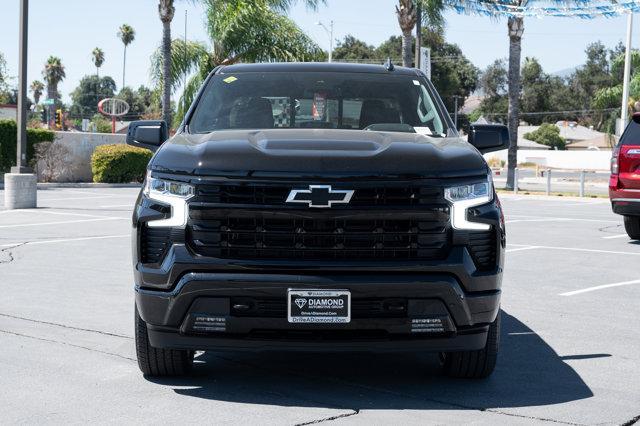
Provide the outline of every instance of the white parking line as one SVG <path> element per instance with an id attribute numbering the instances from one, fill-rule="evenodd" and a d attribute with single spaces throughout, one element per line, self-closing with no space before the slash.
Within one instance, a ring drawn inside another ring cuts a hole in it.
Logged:
<path id="1" fill-rule="evenodd" d="M 95 237 L 83 237 L 63 239 L 57 239 L 37 241 L 29 242 L 25 243 L 25 245 L 33 245 L 46 244 L 66 242 L 81 241 L 89 240 L 106 239 L 117 238 L 130 237 L 130 234 L 122 234 L 120 235 L 94 236 Z M 15 243 L 13 244 L 8 244 L 0 245 L 0 247 L 11 247 L 21 245 L 21 243 Z"/>
<path id="2" fill-rule="evenodd" d="M 613 239 L 627 237 L 628 239 L 628 234 L 620 234 L 618 235 L 614 235 L 602 237 L 602 239 Z"/>
<path id="3" fill-rule="evenodd" d="M 116 217 L 117 218 L 105 217 L 103 218 L 87 219 L 67 221 L 50 222 L 38 223 L 16 224 L 10 225 L 0 225 L 0 228 L 16 228 L 20 227 L 41 226 L 53 225 L 66 224 L 78 223 L 91 222 L 103 221 L 116 220 L 122 220 L 122 218 Z"/>
<path id="4" fill-rule="evenodd" d="M 86 217 L 97 218 L 111 218 L 116 219 L 129 220 L 129 218 L 115 217 L 101 215 L 85 214 L 78 213 L 60 212 L 53 211 L 49 210 L 39 209 L 25 209 L 23 210 L 15 210 L 18 211 L 28 213 L 41 213 L 53 215 L 70 216 Z"/>
<path id="5" fill-rule="evenodd" d="M 559 294 L 561 296 L 571 296 L 588 292 L 609 288 L 623 286 L 631 285 L 640 284 L 640 280 L 631 280 L 633 281 L 628 281 L 615 283 L 596 286 L 574 291 L 567 292 Z"/>
<path id="6" fill-rule="evenodd" d="M 124 199 L 124 196 L 109 195 L 106 195 L 102 196 L 96 196 L 80 197 L 76 197 L 54 198 L 41 198 L 41 201 L 59 201 L 78 200 L 101 199 L 108 198 L 112 198 L 123 197 Z"/>
<path id="7" fill-rule="evenodd" d="M 98 207 L 100 208 L 113 208 L 126 207 L 133 208 L 133 203 L 128 203 L 130 204 L 111 205 L 102 205 Z"/>
<path id="8" fill-rule="evenodd" d="M 67 193 L 88 194 L 104 196 L 112 197 L 117 196 L 131 196 L 129 195 L 125 195 L 109 193 L 105 193 L 100 191 L 86 190 L 72 189 L 68 189 L 64 188 L 66 189 L 60 189 L 54 192 L 63 193 Z M 133 189 L 137 189 L 135 188 L 130 188 Z"/>
<path id="9" fill-rule="evenodd" d="M 505 252 L 508 253 L 520 251 L 535 249 L 539 248 L 539 246 L 526 246 L 528 247 L 523 247 L 511 249 L 506 249 Z"/>
<path id="10" fill-rule="evenodd" d="M 602 200 L 604 201 L 588 201 L 565 204 L 562 206 L 587 206 L 600 205 L 607 204 L 609 203 L 608 199 L 607 201 Z"/>
<path id="11" fill-rule="evenodd" d="M 640 256 L 640 252 L 611 251 L 607 250 L 590 249 L 580 248 L 567 247 L 547 246 L 535 246 L 536 248 L 550 250 L 562 250 L 566 251 L 589 252 L 593 253 L 616 254 L 623 255 Z M 510 243 L 507 245 L 518 247 L 533 247 L 530 245 L 516 244 Z"/>

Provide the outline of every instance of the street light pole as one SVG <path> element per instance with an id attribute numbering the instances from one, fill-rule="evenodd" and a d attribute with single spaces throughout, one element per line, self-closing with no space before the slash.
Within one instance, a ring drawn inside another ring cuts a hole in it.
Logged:
<path id="1" fill-rule="evenodd" d="M 334 39 L 333 35 L 334 29 L 334 22 L 335 21 L 331 20 L 330 25 L 330 45 L 329 58 L 329 62 L 332 62 L 332 56 Z"/>
<path id="2" fill-rule="evenodd" d="M 332 19 L 330 22 L 330 28 L 328 28 L 320 21 L 315 23 L 318 25 L 322 27 L 328 35 L 330 39 L 330 45 L 328 57 L 328 62 L 332 62 L 332 55 L 334 39 L 333 35 L 334 31 L 334 22 Z"/>
<path id="3" fill-rule="evenodd" d="M 26 133 L 27 113 L 27 104 L 26 100 L 27 94 L 27 60 L 28 38 L 28 0 L 20 0 L 20 24 L 19 47 L 19 77 L 17 115 L 17 158 L 16 167 L 12 168 L 12 173 L 31 173 L 31 169 L 27 166 L 26 155 L 27 137 Z"/>

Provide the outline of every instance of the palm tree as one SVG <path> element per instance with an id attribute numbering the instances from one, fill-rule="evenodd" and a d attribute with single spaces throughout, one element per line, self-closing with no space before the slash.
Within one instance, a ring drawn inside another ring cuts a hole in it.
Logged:
<path id="1" fill-rule="evenodd" d="M 283 61 L 306 61 L 320 58 L 323 52 L 295 23 L 281 13 L 291 4 L 292 0 L 200 0 L 205 3 L 206 27 L 211 41 L 210 45 L 192 41 L 172 40 L 172 59 L 170 69 L 170 87 L 173 92 L 176 88 L 180 77 L 193 74 L 186 84 L 175 116 L 179 121 L 185 113 L 185 105 L 190 105 L 197 91 L 211 70 L 218 65 L 229 65 L 240 61 L 250 62 L 274 60 Z M 161 50 L 156 52 L 152 58 L 152 75 L 155 81 L 159 83 L 163 81 L 164 64 Z M 319 1 L 307 0 L 307 5 L 314 6 Z"/>
<path id="2" fill-rule="evenodd" d="M 508 167 L 506 188 L 513 189 L 514 185 L 515 169 L 517 165 L 517 135 L 519 122 L 521 82 L 520 68 L 521 64 L 521 41 L 524 29 L 524 21 L 522 17 L 509 17 L 507 22 L 509 39 L 508 92 L 508 125 L 510 137 L 510 143 L 507 158 Z M 521 0 L 517 2 L 523 4 L 526 0 Z"/>
<path id="3" fill-rule="evenodd" d="M 34 101 L 36 105 L 39 104 L 39 101 L 43 93 L 45 85 L 41 81 L 37 80 L 34 80 L 30 85 L 30 89 L 33 95 Z"/>
<path id="4" fill-rule="evenodd" d="M 96 68 L 96 74 L 99 78 L 99 69 L 103 64 L 105 60 L 105 56 L 103 50 L 97 47 L 95 48 L 94 48 L 92 52 L 92 56 L 93 62 Z"/>
<path id="5" fill-rule="evenodd" d="M 412 66 L 414 57 L 412 50 L 412 32 L 418 21 L 420 19 L 421 24 L 431 27 L 443 28 L 444 22 L 442 14 L 444 7 L 443 0 L 399 0 L 398 4 L 395 8 L 398 21 L 402 34 L 402 58 L 403 66 L 408 67 Z"/>
<path id="6" fill-rule="evenodd" d="M 60 58 L 54 56 L 50 56 L 45 64 L 42 74 L 47 85 L 47 95 L 48 99 L 59 99 L 58 84 L 66 77 L 64 64 L 63 66 Z M 55 105 L 49 105 L 49 117 L 54 117 L 54 113 Z"/>
<path id="7" fill-rule="evenodd" d="M 412 47 L 412 33 L 417 21 L 417 14 L 416 5 L 413 0 L 399 0 L 399 3 L 396 7 L 397 18 L 402 32 L 402 58 L 403 66 L 407 67 L 411 67 L 413 62 Z"/>
<path id="8" fill-rule="evenodd" d="M 124 49 L 123 72 L 123 81 L 122 88 L 126 87 L 125 86 L 126 61 L 126 56 L 127 46 L 133 42 L 135 38 L 135 30 L 131 26 L 127 24 L 123 24 L 119 29 L 117 36 L 120 38 L 124 45 Z"/>
<path id="9" fill-rule="evenodd" d="M 159 16 L 163 26 L 162 53 L 162 62 L 163 66 L 162 79 L 162 119 L 167 122 L 167 124 L 171 129 L 171 113 L 170 102 L 172 81 L 171 78 L 171 43 L 171 22 L 175 13 L 175 8 L 173 4 L 173 0 L 159 0 L 158 9 Z"/>

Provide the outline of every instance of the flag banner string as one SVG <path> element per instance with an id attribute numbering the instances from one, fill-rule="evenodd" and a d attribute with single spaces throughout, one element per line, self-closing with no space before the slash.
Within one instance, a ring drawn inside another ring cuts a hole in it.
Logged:
<path id="1" fill-rule="evenodd" d="M 549 17 L 570 17 L 584 19 L 593 19 L 602 17 L 610 18 L 640 11 L 640 0 L 612 1 L 575 0 L 571 1 L 551 0 L 543 2 L 522 1 L 518 2 L 506 0 L 466 0 L 462 1 L 450 0 L 445 0 L 444 4 L 455 10 L 458 14 L 473 14 L 494 17 L 500 16 L 515 17 L 534 17 L 538 18 Z M 541 6 L 540 3 L 547 3 L 547 6 Z"/>

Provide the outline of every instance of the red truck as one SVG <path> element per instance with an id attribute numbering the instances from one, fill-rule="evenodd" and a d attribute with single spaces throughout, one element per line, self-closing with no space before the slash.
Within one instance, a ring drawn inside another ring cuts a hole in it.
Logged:
<path id="1" fill-rule="evenodd" d="M 612 205 L 613 212 L 623 216 L 626 231 L 631 239 L 640 240 L 640 113 L 635 113 L 632 120 L 626 128 L 613 152 L 611 163 L 611 173 L 609 185 L 609 195 Z"/>

